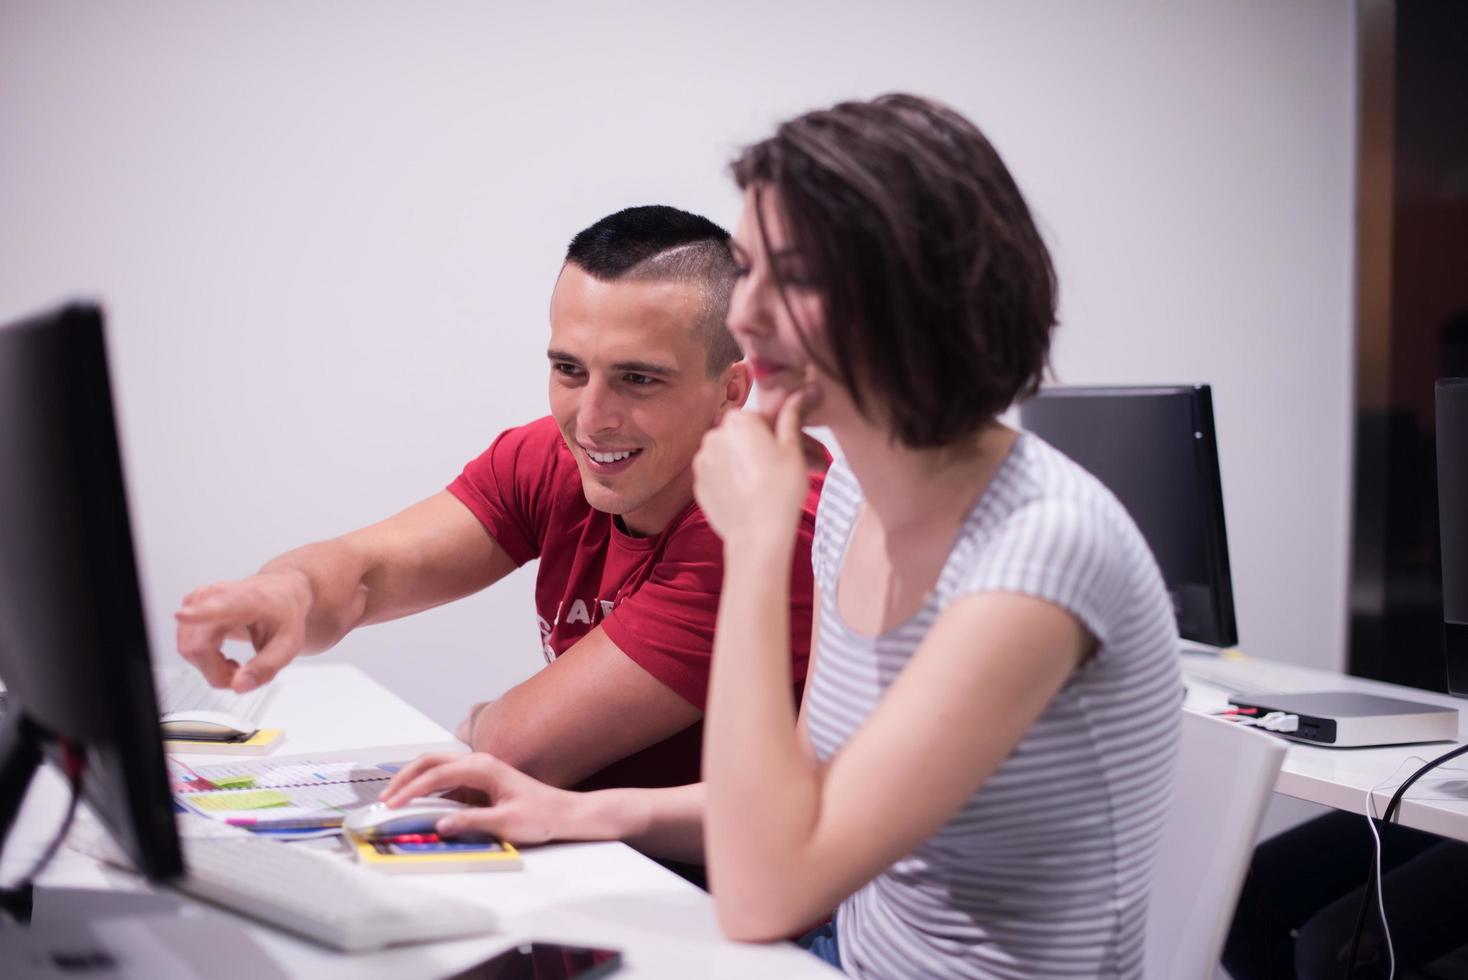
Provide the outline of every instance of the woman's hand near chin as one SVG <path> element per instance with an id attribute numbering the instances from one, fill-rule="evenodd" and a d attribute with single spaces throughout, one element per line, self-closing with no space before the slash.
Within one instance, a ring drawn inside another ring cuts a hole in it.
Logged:
<path id="1" fill-rule="evenodd" d="M 718 426 L 707 433 L 693 463 L 695 496 L 707 519 L 729 549 L 779 550 L 792 547 L 809 486 L 808 468 L 801 428 L 813 394 L 803 387 L 782 400 L 773 421 L 753 412 L 728 412 Z"/>

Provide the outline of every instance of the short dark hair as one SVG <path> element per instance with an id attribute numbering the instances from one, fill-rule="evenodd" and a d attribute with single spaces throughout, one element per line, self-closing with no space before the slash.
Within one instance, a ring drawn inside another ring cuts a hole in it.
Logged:
<path id="1" fill-rule="evenodd" d="M 784 122 L 772 137 L 747 147 L 730 167 L 741 189 L 774 190 L 805 278 L 823 293 L 830 362 L 819 365 L 842 381 L 862 414 L 889 423 L 901 444 L 918 449 L 952 445 L 978 431 L 1020 397 L 1033 393 L 1044 375 L 1055 318 L 1057 286 L 1052 262 L 1020 191 L 995 150 L 976 127 L 953 109 L 920 97 L 893 93 L 868 102 L 846 102 Z M 759 211 L 758 232 L 769 240 Z M 786 294 L 776 268 L 776 285 Z"/>
<path id="2" fill-rule="evenodd" d="M 699 283 L 705 293 L 698 329 L 708 352 L 707 369 L 711 377 L 744 356 L 727 329 L 728 308 L 737 270 L 729 245 L 730 233 L 707 218 L 664 205 L 629 207 L 603 218 L 572 237 L 565 259 L 598 280 L 613 281 L 624 278 Z"/>

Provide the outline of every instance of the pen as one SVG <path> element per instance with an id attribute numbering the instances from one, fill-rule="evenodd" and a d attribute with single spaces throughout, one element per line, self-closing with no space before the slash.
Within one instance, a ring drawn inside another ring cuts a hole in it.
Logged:
<path id="1" fill-rule="evenodd" d="M 335 829 L 340 827 L 341 818 L 255 818 L 229 817 L 224 822 L 230 825 L 254 829 Z"/>
<path id="2" fill-rule="evenodd" d="M 414 844 L 439 843 L 445 839 L 435 833 L 416 833 L 414 834 L 404 834 L 393 836 L 376 838 L 376 841 L 381 843 Z"/>

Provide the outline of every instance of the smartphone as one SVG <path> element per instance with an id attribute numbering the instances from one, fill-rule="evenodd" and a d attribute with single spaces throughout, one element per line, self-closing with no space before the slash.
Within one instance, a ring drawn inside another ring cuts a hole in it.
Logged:
<path id="1" fill-rule="evenodd" d="M 452 976 L 449 980 L 574 980 L 590 980 L 611 974 L 621 966 L 621 952 L 616 950 L 538 942 L 519 944 Z"/>

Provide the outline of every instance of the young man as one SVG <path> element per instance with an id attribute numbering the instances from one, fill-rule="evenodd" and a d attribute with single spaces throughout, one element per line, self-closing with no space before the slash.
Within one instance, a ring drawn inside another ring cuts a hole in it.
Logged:
<path id="1" fill-rule="evenodd" d="M 267 682 L 297 655 L 329 649 L 354 628 L 414 613 L 479 591 L 532 559 L 540 558 L 535 597 L 547 667 L 497 700 L 478 706 L 460 729 L 461 739 L 546 782 L 562 787 L 671 786 L 698 780 L 702 719 L 722 573 L 722 545 L 693 500 L 691 461 L 705 434 L 728 411 L 739 411 L 750 393 L 750 374 L 724 324 L 736 271 L 725 231 L 710 221 L 666 206 L 630 208 L 601 220 L 574 237 L 553 293 L 549 350 L 551 416 L 505 432 L 442 492 L 377 525 L 280 555 L 248 579 L 205 586 L 186 597 L 177 613 L 179 651 L 215 686 L 247 691 Z M 794 567 L 791 625 L 793 689 L 803 683 L 811 624 L 810 540 L 821 476 L 813 472 Z M 242 666 L 223 655 L 225 638 L 248 638 L 256 655 Z"/>

